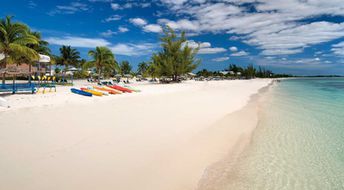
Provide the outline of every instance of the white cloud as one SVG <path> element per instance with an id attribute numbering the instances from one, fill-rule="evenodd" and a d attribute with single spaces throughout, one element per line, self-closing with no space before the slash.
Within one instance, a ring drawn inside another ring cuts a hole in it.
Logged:
<path id="1" fill-rule="evenodd" d="M 199 28 L 199 23 L 197 22 L 190 21 L 186 19 L 182 19 L 177 21 L 172 21 L 168 19 L 159 19 L 158 22 L 159 24 L 168 26 L 175 30 L 180 30 L 193 31 L 197 31 Z"/>
<path id="2" fill-rule="evenodd" d="M 132 43 L 124 44 L 126 43 L 118 43 L 120 44 L 113 45 L 111 48 L 112 52 L 116 55 L 136 56 L 152 54 L 153 50 L 157 48 L 157 45 L 152 43 L 130 44 Z"/>
<path id="3" fill-rule="evenodd" d="M 303 48 L 313 45 L 321 43 L 330 41 L 337 38 L 344 36 L 344 23 L 340 24 L 325 22 L 313 22 L 313 23 L 297 26 L 290 28 L 277 32 L 270 33 L 262 32 L 256 32 L 250 35 L 251 39 L 245 40 L 246 43 L 257 46 L 262 49 L 264 55 L 289 54 L 299 53 L 303 51 Z"/>
<path id="4" fill-rule="evenodd" d="M 331 51 L 336 55 L 340 56 L 344 56 L 344 41 L 337 44 L 334 44 L 332 47 Z"/>
<path id="5" fill-rule="evenodd" d="M 194 49 L 199 48 L 198 54 L 213 54 L 225 52 L 228 51 L 224 48 L 218 47 L 211 47 L 211 43 L 209 42 L 196 42 L 192 40 L 190 40 L 183 44 L 184 45 L 189 45 L 187 46 Z"/>
<path id="6" fill-rule="evenodd" d="M 89 10 L 89 9 L 88 5 L 83 3 L 77 2 L 71 2 L 70 4 L 66 5 L 57 5 L 55 9 L 47 13 L 52 16 L 56 14 L 73 14 L 77 12 L 80 12 Z"/>
<path id="7" fill-rule="evenodd" d="M 303 20 L 324 15 L 339 16 L 344 16 L 344 5 L 341 0 L 310 0 L 306 1 L 296 0 L 222 0 L 215 1 L 195 0 L 188 1 L 184 0 L 171 1 L 173 0 L 160 0 L 172 11 L 170 12 L 180 18 L 182 14 L 185 18 L 178 20 L 172 20 L 162 19 L 158 20 L 158 24 L 167 24 L 173 28 L 187 30 L 198 33 L 227 33 L 231 34 L 230 40 L 240 40 L 244 39 L 247 44 L 255 46 L 262 50 L 263 55 L 295 54 L 303 52 L 304 48 L 317 44 L 330 41 L 344 36 L 343 27 L 344 23 L 336 23 L 316 21 L 299 22 Z M 247 10 L 246 6 L 239 6 L 244 3 L 250 3 L 257 11 L 253 12 Z"/>
<path id="8" fill-rule="evenodd" d="M 99 33 L 103 36 L 106 37 L 110 37 L 118 33 L 111 30 L 107 30 L 106 32 Z"/>
<path id="9" fill-rule="evenodd" d="M 136 7 L 142 8 L 146 8 L 151 6 L 151 3 L 149 2 L 139 2 L 141 1 L 136 2 L 130 1 L 125 2 L 127 3 L 122 4 L 116 3 L 112 3 L 110 4 L 112 9 L 115 10 L 119 10 L 128 9 Z M 111 1 L 109 0 L 110 2 L 114 2 L 112 1 Z M 102 0 L 105 1 L 108 1 L 106 0 Z M 99 0 L 99 1 L 103 1 L 101 0 Z"/>
<path id="10" fill-rule="evenodd" d="M 119 28 L 118 26 L 118 31 L 122 33 L 128 32 L 130 30 L 128 28 L 120 26 Z"/>
<path id="11" fill-rule="evenodd" d="M 122 17 L 119 15 L 112 15 L 110 16 L 104 20 L 104 22 L 108 22 L 121 20 Z"/>
<path id="12" fill-rule="evenodd" d="M 198 54 L 215 54 L 224 52 L 227 50 L 224 48 L 201 48 L 198 52 Z"/>
<path id="13" fill-rule="evenodd" d="M 249 55 L 249 53 L 245 51 L 238 51 L 240 52 L 232 53 L 231 56 L 245 56 Z"/>
<path id="14" fill-rule="evenodd" d="M 133 18 L 128 20 L 133 24 L 142 28 L 144 30 L 142 31 L 149 32 L 158 33 L 162 32 L 162 29 L 160 25 L 156 24 L 147 24 L 149 23 L 145 20 L 141 18 Z"/>
<path id="15" fill-rule="evenodd" d="M 143 30 L 147 32 L 151 32 L 158 33 L 162 32 L 162 29 L 160 25 L 154 24 L 150 24 L 143 26 Z"/>
<path id="16" fill-rule="evenodd" d="M 133 18 L 128 20 L 130 21 L 130 22 L 135 25 L 139 26 L 143 26 L 147 24 L 147 21 L 141 18 Z"/>
<path id="17" fill-rule="evenodd" d="M 47 41 L 51 44 L 56 45 L 69 45 L 73 47 L 82 48 L 92 48 L 92 49 L 98 46 L 106 46 L 110 48 L 115 55 L 119 55 L 134 56 L 148 55 L 152 53 L 153 51 L 154 50 L 158 48 L 158 45 L 154 43 L 124 43 L 112 44 L 108 41 L 104 39 L 100 38 L 88 38 L 72 36 L 67 36 L 69 37 L 51 37 L 44 39 Z M 111 31 L 111 29 L 109 33 L 113 32 Z"/>
<path id="18" fill-rule="evenodd" d="M 218 57 L 220 58 L 216 58 L 212 59 L 212 61 L 217 62 L 221 62 L 229 60 L 229 57 Z"/>
<path id="19" fill-rule="evenodd" d="M 117 31 L 108 30 L 104 32 L 103 32 L 99 34 L 105 37 L 112 37 L 112 36 L 117 34 L 120 33 L 124 33 L 129 31 L 129 29 L 125 27 L 120 26 Z"/>
<path id="20" fill-rule="evenodd" d="M 106 40 L 99 38 L 89 38 L 70 36 L 66 36 L 68 37 L 51 37 L 44 39 L 50 43 L 48 44 L 61 45 L 69 45 L 73 47 L 89 48 L 93 48 L 97 46 L 108 46 L 112 44 Z"/>
<path id="21" fill-rule="evenodd" d="M 228 49 L 233 52 L 239 51 L 238 50 L 238 48 L 234 46 L 233 46 Z"/>
<path id="22" fill-rule="evenodd" d="M 117 10 L 122 9 L 120 5 L 116 3 L 112 3 L 110 4 L 112 9 L 115 10 Z"/>

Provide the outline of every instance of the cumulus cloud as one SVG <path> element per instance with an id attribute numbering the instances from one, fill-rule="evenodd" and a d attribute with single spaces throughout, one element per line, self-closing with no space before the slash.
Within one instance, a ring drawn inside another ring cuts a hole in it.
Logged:
<path id="1" fill-rule="evenodd" d="M 234 46 L 233 46 L 228 49 L 232 52 L 234 52 L 238 51 L 238 48 Z"/>
<path id="2" fill-rule="evenodd" d="M 123 8 L 117 3 L 112 3 L 110 4 L 112 9 L 114 10 L 118 10 Z"/>
<path id="3" fill-rule="evenodd" d="M 128 20 L 133 24 L 137 26 L 143 26 L 147 24 L 147 21 L 141 18 L 133 18 Z"/>
<path id="4" fill-rule="evenodd" d="M 148 23 L 145 19 L 139 18 L 131 18 L 133 19 L 129 19 L 129 23 L 130 22 L 135 25 L 140 27 L 144 30 L 142 31 L 149 32 L 158 33 L 162 32 L 162 29 L 160 25 L 156 24 L 148 24 Z"/>
<path id="5" fill-rule="evenodd" d="M 344 36 L 343 23 L 335 23 L 323 21 L 312 21 L 304 22 L 303 20 L 324 15 L 339 16 L 344 16 L 344 5 L 341 0 L 322 0 L 310 1 L 288 0 L 221 0 L 217 1 L 197 0 L 179 0 L 175 1 L 169 0 L 161 0 L 161 2 L 180 18 L 180 15 L 184 15 L 184 18 L 175 20 L 162 19 L 158 20 L 158 24 L 166 24 L 177 30 L 188 30 L 198 33 L 226 33 L 231 34 L 230 40 L 244 40 L 247 44 L 258 47 L 261 51 L 263 55 L 281 55 L 301 53 L 307 47 L 340 38 Z M 247 6 L 243 6 L 243 3 L 250 3 L 250 7 L 255 9 L 255 11 L 250 11 Z"/>
<path id="6" fill-rule="evenodd" d="M 162 29 L 160 25 L 154 24 L 149 24 L 144 26 L 143 27 L 144 31 L 149 32 L 159 33 L 162 32 Z"/>
<path id="7" fill-rule="evenodd" d="M 130 30 L 128 28 L 120 26 L 119 28 L 118 26 L 118 31 L 122 33 L 128 32 Z"/>
<path id="8" fill-rule="evenodd" d="M 199 48 L 198 54 L 215 54 L 224 52 L 228 51 L 224 48 L 220 47 L 211 47 L 211 43 L 209 42 L 196 42 L 192 40 L 190 40 L 183 44 L 183 46 L 186 45 L 189 47 L 194 49 Z"/>

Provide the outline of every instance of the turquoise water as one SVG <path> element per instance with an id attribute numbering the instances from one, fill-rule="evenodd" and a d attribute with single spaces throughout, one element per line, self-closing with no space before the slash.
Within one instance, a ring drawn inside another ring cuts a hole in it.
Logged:
<path id="1" fill-rule="evenodd" d="M 219 182 L 221 189 L 255 189 L 268 190 L 272 189 L 281 190 L 305 190 L 309 189 L 316 190 L 344 190 L 344 79 L 337 78 L 335 79 L 294 79 L 286 80 L 272 87 L 268 92 L 260 107 L 260 121 L 254 133 L 251 143 L 241 156 L 235 166 L 224 174 Z"/>

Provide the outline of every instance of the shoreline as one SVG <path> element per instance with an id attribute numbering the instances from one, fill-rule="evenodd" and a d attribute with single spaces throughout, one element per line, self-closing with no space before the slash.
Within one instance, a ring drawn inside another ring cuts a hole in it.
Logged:
<path id="1" fill-rule="evenodd" d="M 51 184 L 59 184 L 62 189 L 96 189 L 116 189 L 195 189 L 208 166 L 218 161 L 228 154 L 229 147 L 238 147 L 237 141 L 241 136 L 252 129 L 246 126 L 246 121 L 253 122 L 242 113 L 238 124 L 228 127 L 227 122 L 223 122 L 223 118 L 240 111 L 262 87 L 267 86 L 272 80 L 236 81 L 189 83 L 180 85 L 156 86 L 147 86 L 142 94 L 138 94 L 104 99 L 91 99 L 90 103 L 79 104 L 79 101 L 56 106 L 43 106 L 34 108 L 14 109 L 9 112 L 1 112 L 0 131 L 4 140 L 0 146 L 3 156 L 0 160 L 0 169 L 9 173 L 0 173 L 4 181 L 0 180 L 0 187 L 6 189 L 38 189 L 57 189 Z M 20 185 L 11 183 L 11 181 L 21 181 Z M 16 114 L 21 115 L 20 119 L 15 119 Z"/>
<path id="2" fill-rule="evenodd" d="M 242 134 L 237 138 L 236 143 L 231 146 L 228 150 L 225 156 L 220 159 L 207 167 L 202 177 L 199 181 L 196 190 L 208 190 L 215 189 L 220 190 L 224 190 L 227 188 L 225 186 L 228 180 L 237 180 L 231 178 L 231 172 L 233 168 L 235 168 L 241 155 L 248 149 L 253 139 L 252 139 L 259 122 L 260 109 L 261 105 L 266 99 L 268 95 L 269 91 L 275 85 L 273 80 L 271 83 L 264 87 L 260 89 L 258 93 L 252 95 L 248 103 L 241 109 L 230 114 L 223 118 L 220 122 L 221 123 L 227 124 L 231 122 L 240 123 L 240 127 L 245 126 L 245 129 L 240 129 Z M 244 121 L 243 116 L 251 119 L 251 121 Z"/>

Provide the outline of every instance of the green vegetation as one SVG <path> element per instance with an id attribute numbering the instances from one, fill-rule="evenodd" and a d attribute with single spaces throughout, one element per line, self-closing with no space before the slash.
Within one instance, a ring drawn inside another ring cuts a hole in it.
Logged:
<path id="1" fill-rule="evenodd" d="M 225 70 L 221 72 L 220 71 L 216 71 L 212 72 L 205 69 L 201 70 L 202 71 L 197 72 L 197 76 L 206 78 L 213 77 L 234 78 L 242 78 L 246 79 L 259 78 L 278 78 L 293 77 L 292 75 L 282 74 L 275 74 L 271 71 L 259 66 L 257 70 L 252 64 L 247 66 L 248 67 L 241 67 L 234 64 L 230 64 L 228 69 Z"/>
<path id="2" fill-rule="evenodd" d="M 175 82 L 179 80 L 180 76 L 188 73 L 196 69 L 200 62 L 195 57 L 199 49 L 193 49 L 186 44 L 187 40 L 185 36 L 185 32 L 182 32 L 179 38 L 176 33 L 171 28 L 167 27 L 163 29 L 164 35 L 161 39 L 161 44 L 162 50 L 158 53 L 154 53 L 152 57 L 152 62 L 150 66 L 152 75 L 159 77 L 170 77 Z"/>
<path id="3" fill-rule="evenodd" d="M 120 64 L 120 73 L 122 76 L 126 75 L 131 74 L 132 68 L 132 67 L 128 61 L 122 61 Z"/>
<path id="4" fill-rule="evenodd" d="M 145 77 L 148 75 L 149 68 L 149 64 L 145 63 L 147 62 L 142 62 L 140 63 L 139 63 L 137 71 L 137 74 L 142 76 Z"/>
<path id="5" fill-rule="evenodd" d="M 71 47 L 72 46 L 63 46 L 59 49 L 60 51 L 60 55 L 57 59 L 57 64 L 65 66 L 65 70 L 68 70 L 68 67 L 71 66 L 76 66 L 78 64 L 80 56 L 80 54 L 76 49 Z"/>
<path id="6" fill-rule="evenodd" d="M 29 45 L 39 45 L 39 40 L 36 36 L 31 33 L 29 29 L 25 24 L 17 22 L 13 23 L 11 15 L 5 18 L 0 20 L 0 53 L 4 53 L 4 58 L 1 62 L 1 68 L 6 68 L 7 64 L 12 64 L 14 63 L 19 64 L 23 57 L 27 60 L 31 61 L 38 60 L 39 56 L 35 49 L 29 47 Z M 3 85 L 5 82 L 5 76 L 3 76 Z"/>
<path id="7" fill-rule="evenodd" d="M 88 68 L 95 67 L 97 71 L 98 75 L 98 79 L 99 81 L 102 74 L 104 74 L 108 76 L 112 75 L 114 72 L 114 71 L 118 70 L 118 66 L 115 60 L 115 56 L 114 55 L 109 48 L 105 47 L 96 47 L 96 49 L 94 50 L 90 50 L 88 53 L 89 56 L 92 57 L 92 60 L 88 62 L 84 63 L 87 65 L 84 67 Z"/>

